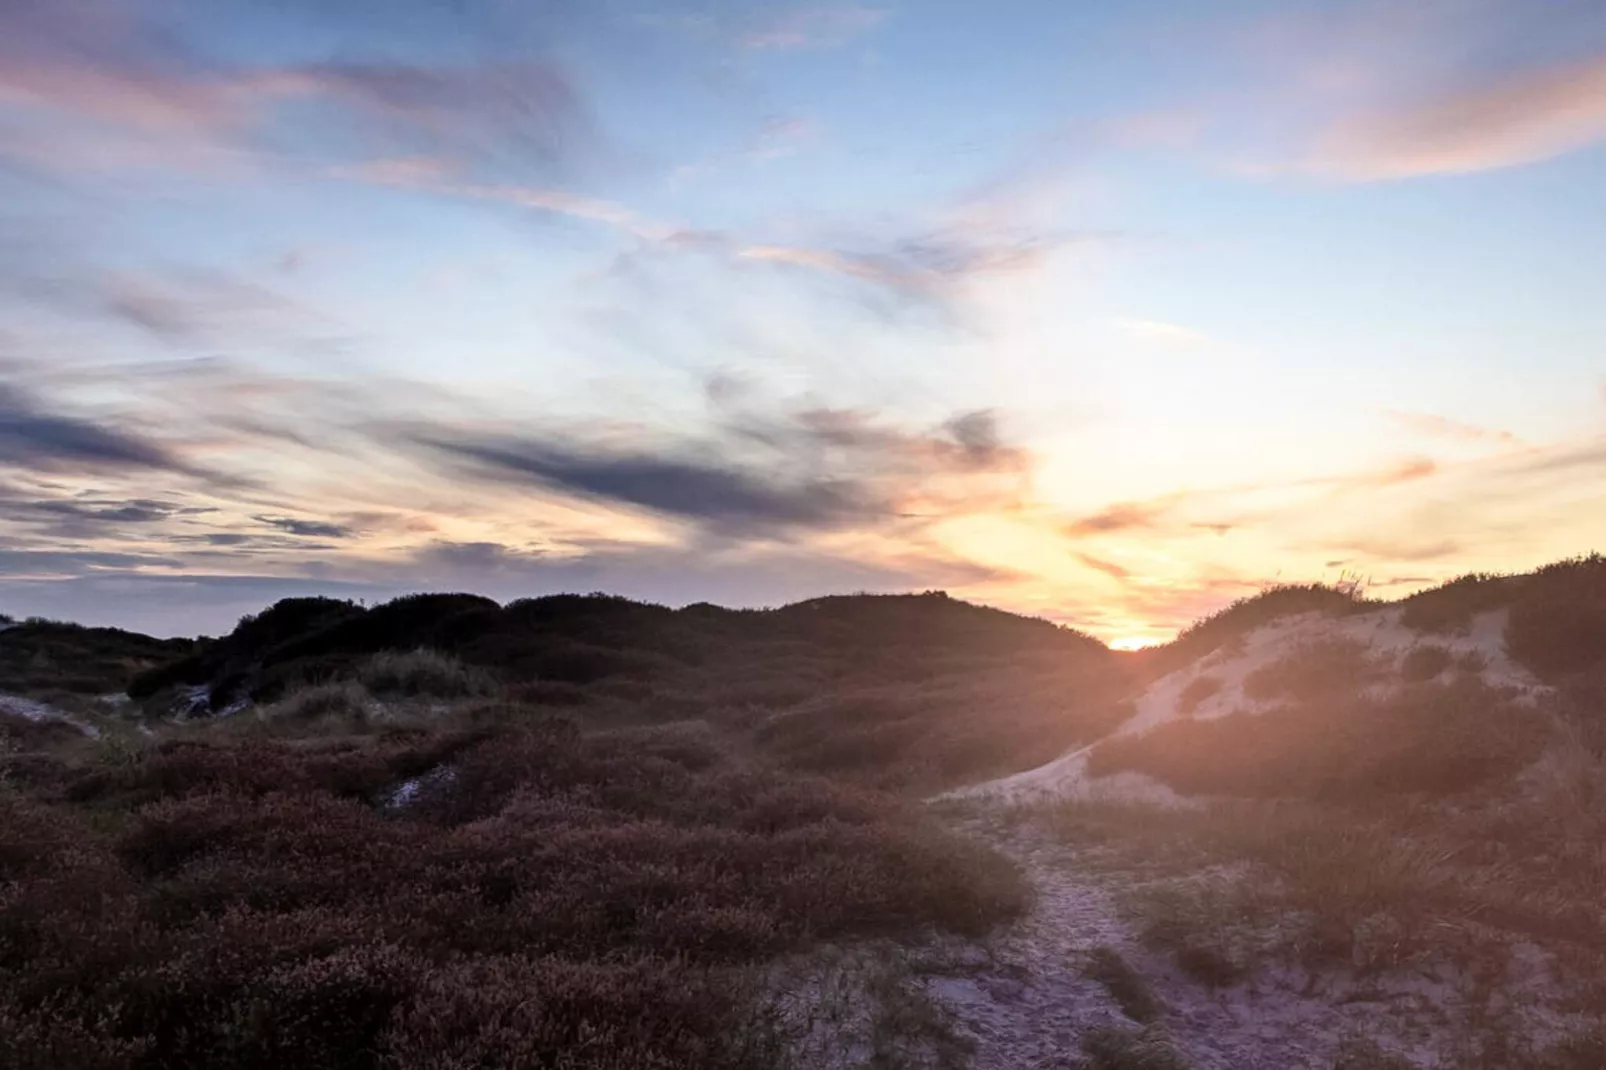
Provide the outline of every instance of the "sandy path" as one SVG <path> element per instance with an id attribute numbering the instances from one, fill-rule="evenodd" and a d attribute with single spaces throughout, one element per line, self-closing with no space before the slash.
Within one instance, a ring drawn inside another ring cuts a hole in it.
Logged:
<path id="1" fill-rule="evenodd" d="M 99 730 L 94 726 L 83 722 L 66 712 L 46 703 L 20 696 L 0 693 L 0 714 L 11 714 L 34 722 L 58 721 L 71 725 L 87 736 L 94 738 L 99 736 Z"/>
<path id="2" fill-rule="evenodd" d="M 1103 985 L 1083 974 L 1093 950 L 1112 948 L 1146 980 L 1164 1009 L 1156 1023 L 1194 1070 L 1332 1070 L 1344 1045 L 1365 1038 L 1424 1068 L 1454 1065 L 1441 1058 L 1460 998 L 1454 978 L 1426 972 L 1385 979 L 1314 975 L 1296 967 L 1267 965 L 1245 983 L 1212 989 L 1182 973 L 1169 957 L 1144 948 L 1119 910 L 1120 898 L 1148 880 L 1179 880 L 1097 870 L 1030 820 L 1006 823 L 995 814 L 966 818 L 959 823 L 965 832 L 983 837 L 1020 863 L 1037 891 L 1036 905 L 1021 922 L 979 944 L 945 946 L 936 958 L 952 966 L 919 977 L 924 993 L 952 1015 L 955 1030 L 975 1047 L 971 1066 L 995 1070 L 1080 1067 L 1082 1037 L 1103 1026 L 1137 1030 Z"/>

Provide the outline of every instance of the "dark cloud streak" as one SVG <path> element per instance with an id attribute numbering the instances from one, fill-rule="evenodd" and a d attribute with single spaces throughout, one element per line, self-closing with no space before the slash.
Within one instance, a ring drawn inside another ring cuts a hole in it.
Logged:
<path id="1" fill-rule="evenodd" d="M 158 443 L 137 434 L 102 426 L 87 420 L 46 412 L 38 401 L 18 391 L 0 385 L 0 463 L 28 469 L 50 471 L 143 470 L 185 472 L 187 467 Z"/>
<path id="2" fill-rule="evenodd" d="M 857 410 L 816 408 L 793 413 L 722 412 L 710 438 L 651 447 L 580 445 L 548 436 L 476 431 L 425 429 L 410 432 L 414 444 L 452 469 L 497 482 L 529 485 L 638 508 L 699 523 L 710 531 L 726 535 L 837 529 L 927 518 L 1015 500 L 1032 464 L 1027 452 L 1003 442 L 994 415 L 988 412 L 961 413 L 928 432 L 910 431 Z"/>
<path id="3" fill-rule="evenodd" d="M 298 537 L 341 539 L 349 538 L 356 534 L 352 528 L 336 523 L 278 516 L 256 515 L 252 519 Z"/>
<path id="4" fill-rule="evenodd" d="M 493 478 L 516 481 L 529 480 L 591 498 L 610 500 L 680 517 L 704 521 L 720 528 L 804 527 L 811 528 L 832 527 L 867 517 L 871 507 L 851 485 L 824 482 L 808 482 L 782 487 L 755 474 L 724 467 L 643 454 L 584 453 L 537 441 L 508 437 L 463 437 L 455 438 L 421 438 L 419 443 Z"/>

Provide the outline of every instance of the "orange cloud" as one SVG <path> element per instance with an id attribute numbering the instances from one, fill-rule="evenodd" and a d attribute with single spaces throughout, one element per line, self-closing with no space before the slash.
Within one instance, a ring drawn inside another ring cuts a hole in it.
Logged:
<path id="1" fill-rule="evenodd" d="M 1428 478 L 1438 473 L 1441 469 L 1437 462 L 1427 457 L 1407 457 L 1398 460 L 1382 468 L 1345 475 L 1317 477 L 1293 482 L 1290 486 L 1332 486 L 1335 493 L 1357 490 L 1385 488 Z"/>
<path id="2" fill-rule="evenodd" d="M 1385 415 L 1408 430 L 1430 436 L 1469 442 L 1493 442 L 1505 445 L 1518 446 L 1523 442 L 1513 433 L 1498 429 L 1487 428 L 1454 420 L 1437 414 L 1387 410 Z"/>
<path id="3" fill-rule="evenodd" d="M 1074 521 L 1062 529 L 1065 534 L 1074 537 L 1109 533 L 1137 528 L 1145 529 L 1153 527 L 1169 509 L 1170 499 L 1145 502 L 1127 502 L 1114 504 L 1099 512 Z"/>
<path id="4" fill-rule="evenodd" d="M 1083 564 L 1089 568 L 1107 575 L 1120 582 L 1125 582 L 1131 579 L 1134 574 L 1131 570 L 1117 563 L 1091 555 L 1077 552 L 1074 556 Z"/>
<path id="5" fill-rule="evenodd" d="M 1487 85 L 1449 94 L 1397 109 L 1365 115 L 1338 124 L 1317 146 L 1311 164 L 1316 171 L 1358 181 L 1384 180 L 1426 175 L 1476 172 L 1540 161 L 1572 151 L 1606 137 L 1606 58 L 1606 54 L 1583 62 L 1530 71 Z"/>

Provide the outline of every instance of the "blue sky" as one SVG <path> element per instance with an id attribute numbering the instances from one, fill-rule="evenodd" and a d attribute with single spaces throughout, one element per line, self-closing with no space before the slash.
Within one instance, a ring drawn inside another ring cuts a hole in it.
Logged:
<path id="1" fill-rule="evenodd" d="M 767 604 L 829 591 L 931 588 L 1056 618 L 1125 644 L 1150 641 L 1266 581 L 1361 575 L 1392 596 L 1474 569 L 1514 569 L 1597 548 L 1606 508 L 1606 9 L 1592 0 L 1144 3 L 518 2 L 510 0 L 6 0 L 0 22 L 0 609 L 175 632 L 215 631 L 278 595 L 318 590 L 367 597 L 443 586 L 512 596 L 594 588 L 661 600 Z"/>

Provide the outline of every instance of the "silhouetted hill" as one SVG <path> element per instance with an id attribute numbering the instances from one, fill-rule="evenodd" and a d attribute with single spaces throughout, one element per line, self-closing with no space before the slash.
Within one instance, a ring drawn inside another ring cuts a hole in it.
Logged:
<path id="1" fill-rule="evenodd" d="M 166 640 L 112 628 L 92 628 L 64 622 L 29 620 L 0 628 L 0 691 L 30 696 L 59 692 L 98 694 L 121 692 L 134 674 L 188 655 L 197 644 L 189 639 Z"/>
<path id="2" fill-rule="evenodd" d="M 286 599 L 241 622 L 231 634 L 132 679 L 129 695 L 141 700 L 172 686 L 209 687 L 213 710 L 241 700 L 273 701 L 290 685 L 336 678 L 361 658 L 384 651 L 436 649 L 496 675 L 505 683 L 539 680 L 585 686 L 616 677 L 674 684 L 715 664 L 724 675 L 784 658 L 828 660 L 840 675 L 882 673 L 880 681 L 916 679 L 975 668 L 982 662 L 1040 656 L 1113 663 L 1114 656 L 1100 642 L 1075 630 L 932 593 L 925 594 L 832 596 L 767 610 L 733 610 L 701 603 L 678 610 L 607 595 L 555 595 L 500 604 L 469 594 L 413 594 L 371 608 L 325 598 Z"/>
<path id="3" fill-rule="evenodd" d="M 1606 557 L 1593 553 L 1548 564 L 1528 573 L 1504 575 L 1473 573 L 1396 601 L 1369 599 L 1353 589 L 1318 584 L 1273 586 L 1251 597 L 1241 599 L 1185 628 L 1171 643 L 1141 652 L 1135 660 L 1150 674 L 1161 675 L 1191 663 L 1239 639 L 1256 628 L 1276 620 L 1309 613 L 1335 618 L 1397 605 L 1401 610 L 1401 624 L 1427 633 L 1464 631 L 1476 615 L 1506 610 L 1505 640 L 1512 656 L 1543 679 L 1551 680 L 1606 666 Z"/>

